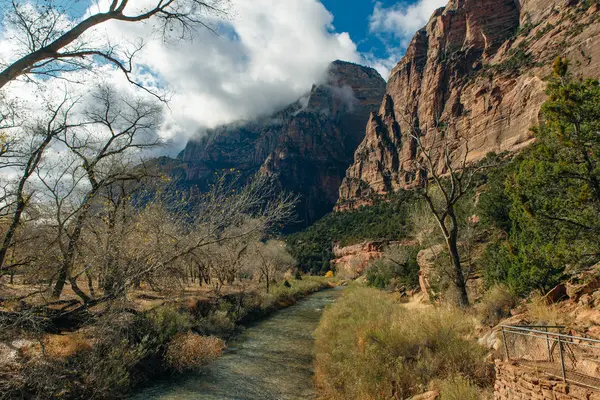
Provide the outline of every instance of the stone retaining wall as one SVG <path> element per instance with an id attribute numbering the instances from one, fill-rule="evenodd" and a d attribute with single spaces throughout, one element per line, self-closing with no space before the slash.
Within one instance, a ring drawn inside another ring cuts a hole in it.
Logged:
<path id="1" fill-rule="evenodd" d="M 543 400 L 547 399 L 556 400 L 600 400 L 600 391 L 589 389 L 572 384 L 564 383 L 561 379 L 541 372 L 537 372 L 529 368 L 520 366 L 514 363 L 496 360 L 496 378 L 494 392 L 494 400 L 513 400 L 517 399 L 524 400 Z"/>

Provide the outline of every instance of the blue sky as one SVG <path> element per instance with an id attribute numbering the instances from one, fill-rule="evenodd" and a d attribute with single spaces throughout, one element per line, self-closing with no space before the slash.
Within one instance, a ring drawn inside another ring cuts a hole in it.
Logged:
<path id="1" fill-rule="evenodd" d="M 444 4 L 448 0 L 315 0 L 321 2 L 334 18 L 333 24 L 336 32 L 347 32 L 361 53 L 372 55 L 375 59 L 385 59 L 389 57 L 401 56 L 416 26 L 421 26 L 425 21 L 431 10 Z M 71 15 L 79 17 L 93 1 L 91 0 L 64 0 L 70 10 Z M 417 25 L 409 27 L 403 34 L 398 35 L 397 29 L 402 23 L 402 17 Z M 372 21 L 377 8 L 383 12 L 379 13 L 382 18 L 378 21 Z M 420 12 L 419 8 L 425 9 Z M 411 7 L 414 12 L 410 12 Z"/>
<path id="2" fill-rule="evenodd" d="M 209 128 L 235 121 L 252 119 L 260 115 L 267 115 L 305 95 L 315 83 L 325 82 L 329 62 L 340 59 L 374 67 L 387 80 L 391 69 L 398 63 L 415 32 L 426 24 L 434 10 L 445 5 L 448 0 L 230 0 L 232 7 L 231 18 L 220 22 L 214 22 L 222 34 L 218 36 L 207 30 L 199 29 L 194 41 L 165 41 L 158 37 L 152 23 L 113 22 L 105 24 L 94 33 L 97 40 L 117 44 L 121 52 L 126 52 L 129 45 L 144 40 L 144 49 L 137 53 L 134 64 L 134 78 L 147 84 L 168 87 L 173 95 L 165 122 L 159 131 L 162 136 L 173 141 L 176 152 L 183 146 L 189 137 L 201 135 Z M 90 5 L 99 3 L 103 12 L 109 3 L 104 0 L 52 0 L 56 3 L 67 7 L 74 24 Z M 3 31 L 0 24 L 0 63 L 18 53 L 18 43 L 10 39 L 14 33 Z M 135 7 L 153 6 L 159 0 L 129 0 L 125 14 L 136 13 Z M 118 71 L 112 71 L 111 80 L 128 87 Z M 43 4 L 46 0 L 19 0 Z"/>
<path id="3" fill-rule="evenodd" d="M 365 53 L 373 53 L 377 58 L 382 58 L 386 56 L 386 46 L 380 38 L 376 34 L 369 32 L 369 19 L 373 12 L 375 4 L 374 0 L 322 0 L 322 2 L 329 11 L 333 14 L 334 18 L 333 24 L 338 32 L 348 32 L 353 41 L 357 44 L 359 51 Z M 389 8 L 395 5 L 402 4 L 408 5 L 416 3 L 416 0 L 401 2 L 393 0 L 382 0 L 380 2 L 384 8 Z"/>

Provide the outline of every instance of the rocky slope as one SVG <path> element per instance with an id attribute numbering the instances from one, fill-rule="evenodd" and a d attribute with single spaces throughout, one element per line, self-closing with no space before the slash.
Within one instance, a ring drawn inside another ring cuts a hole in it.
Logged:
<path id="1" fill-rule="evenodd" d="M 301 202 L 298 208 L 299 219 L 304 223 L 310 223 L 331 210 L 338 197 L 338 189 L 347 167 L 352 163 L 355 150 L 364 137 L 365 127 L 371 112 L 376 110 L 385 91 L 385 80 L 373 69 L 337 60 L 330 65 L 327 83 L 313 87 L 309 94 L 275 114 L 252 121 L 232 124 L 212 130 L 199 140 L 189 142 L 181 155 L 184 165 L 185 181 L 203 188 L 214 178 L 215 173 L 234 170 L 246 178 L 259 171 L 274 177 L 281 187 L 299 194 Z"/>
<path id="2" fill-rule="evenodd" d="M 557 56 L 566 56 L 571 60 L 572 72 L 579 76 L 600 77 L 600 6 L 598 1 L 560 0 L 450 0 L 447 6 L 436 11 L 426 26 L 416 33 L 404 57 L 392 71 L 379 111 L 371 114 L 364 139 L 356 151 L 354 163 L 348 169 L 339 193 L 338 210 L 370 202 L 374 195 L 384 195 L 414 183 L 415 140 L 410 137 L 408 126 L 421 134 L 424 145 L 431 145 L 435 121 L 447 123 L 451 146 L 456 136 L 466 138 L 469 143 L 468 162 L 481 160 L 488 152 L 517 151 L 532 142 L 530 127 L 538 122 L 539 109 L 545 98 L 545 78 L 549 75 L 551 62 Z M 464 148 L 454 147 L 455 159 L 462 159 Z"/>

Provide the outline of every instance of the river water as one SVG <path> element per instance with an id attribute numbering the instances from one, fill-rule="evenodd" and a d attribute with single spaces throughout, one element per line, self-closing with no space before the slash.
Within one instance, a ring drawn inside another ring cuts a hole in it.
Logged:
<path id="1" fill-rule="evenodd" d="M 133 399 L 156 399 L 167 400 L 200 399 L 213 400 L 238 399 L 286 400 L 315 398 L 312 381 L 313 369 L 313 333 L 317 326 L 324 307 L 333 301 L 341 293 L 341 289 L 332 289 L 318 292 L 307 297 L 293 306 L 279 311 L 247 329 L 228 344 L 228 349 L 222 357 L 199 372 L 164 381 L 159 381 L 137 394 Z"/>

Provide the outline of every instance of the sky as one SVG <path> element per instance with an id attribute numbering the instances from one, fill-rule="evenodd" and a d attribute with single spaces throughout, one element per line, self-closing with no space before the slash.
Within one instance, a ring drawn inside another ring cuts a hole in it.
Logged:
<path id="1" fill-rule="evenodd" d="M 196 138 L 215 126 L 268 114 L 296 100 L 310 90 L 311 85 L 324 81 L 328 64 L 336 58 L 375 67 L 386 80 L 391 69 L 400 60 L 414 33 L 424 26 L 435 9 L 444 6 L 448 0 L 232 0 L 227 19 L 214 18 L 209 21 L 220 35 L 201 28 L 192 41 L 165 41 L 158 37 L 152 24 L 110 22 L 88 34 L 87 39 L 117 43 L 126 51 L 128 45 L 143 39 L 146 45 L 136 56 L 135 79 L 150 87 L 167 87 L 172 94 L 159 134 L 171 143 L 168 151 L 175 155 L 190 138 Z M 19 53 L 17 35 L 5 26 L 0 25 L 0 67 L 15 59 Z M 71 4 L 68 17 L 75 22 L 87 13 L 102 11 L 108 8 L 108 0 L 57 0 Z M 114 71 L 108 71 L 109 81 L 125 90 L 130 90 L 123 77 Z M 21 98 L 25 98 L 29 90 L 27 83 L 17 82 L 9 88 Z M 157 0 L 134 0 L 131 7 L 142 7 Z M 85 86 L 73 89 L 86 93 Z M 48 0 L 21 0 L 42 2 Z"/>

